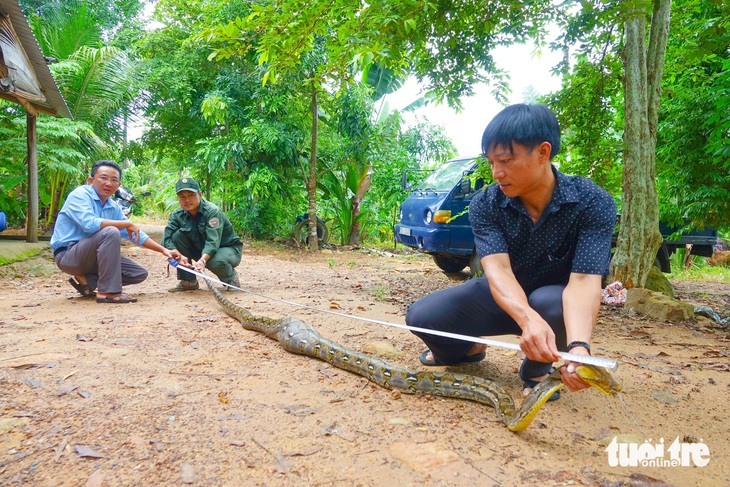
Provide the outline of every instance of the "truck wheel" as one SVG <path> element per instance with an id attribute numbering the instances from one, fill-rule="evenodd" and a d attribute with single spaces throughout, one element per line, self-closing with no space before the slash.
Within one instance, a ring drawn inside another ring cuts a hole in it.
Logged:
<path id="1" fill-rule="evenodd" d="M 454 273 L 459 272 L 464 269 L 467 265 L 467 261 L 447 257 L 442 255 L 436 254 L 432 255 L 435 264 L 446 273 Z"/>
<path id="2" fill-rule="evenodd" d="M 470 257 L 469 265 L 471 272 L 472 277 L 478 277 L 483 275 L 484 273 L 481 263 L 481 261 L 475 249 L 474 249 Z"/>
<path id="3" fill-rule="evenodd" d="M 665 243 L 662 243 L 657 253 L 657 256 L 653 265 L 657 267 L 664 273 L 671 273 L 671 266 L 668 249 Z"/>

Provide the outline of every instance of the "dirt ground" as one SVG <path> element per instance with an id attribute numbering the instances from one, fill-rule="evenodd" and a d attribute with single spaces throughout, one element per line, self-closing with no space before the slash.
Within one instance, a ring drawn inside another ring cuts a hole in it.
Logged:
<path id="1" fill-rule="evenodd" d="M 110 305 L 80 298 L 53 264 L 48 251 L 40 257 L 0 268 L 0 485 L 68 486 L 187 485 L 212 486 L 462 486 L 479 485 L 726 486 L 730 477 L 728 403 L 730 398 L 729 331 L 706 319 L 674 325 L 632 315 L 619 308 L 602 307 L 594 342 L 594 354 L 620 360 L 616 376 L 623 386 L 622 401 L 591 390 L 564 394 L 560 400 L 546 405 L 530 428 L 520 434 L 508 431 L 489 406 L 468 401 L 398 394 L 318 360 L 285 352 L 277 342 L 246 329 L 224 314 L 208 290 L 174 294 L 166 292 L 175 282 L 174 271 L 168 275 L 164 258 L 144 249 L 125 247 L 124 252 L 150 269 L 146 282 L 126 289 L 140 299 L 134 304 Z M 407 304 L 426 293 L 465 281 L 466 273 L 446 276 L 425 256 L 346 249 L 327 249 L 316 255 L 280 246 L 246 244 L 240 270 L 243 287 L 258 294 L 230 293 L 230 298 L 256 315 L 273 317 L 296 316 L 314 325 L 322 335 L 355 350 L 385 354 L 388 361 L 417 370 L 423 345 L 407 331 L 282 304 L 261 295 L 402 325 Z M 605 447 L 618 435 L 621 441 L 703 443 L 710 450 L 708 466 L 611 467 Z M 492 378 L 518 398 L 521 386 L 516 373 L 521 357 L 507 350 L 491 347 L 485 362 L 440 368 Z M 726 317 L 730 309 L 730 284 L 682 282 L 672 282 L 683 301 L 711 305 Z"/>

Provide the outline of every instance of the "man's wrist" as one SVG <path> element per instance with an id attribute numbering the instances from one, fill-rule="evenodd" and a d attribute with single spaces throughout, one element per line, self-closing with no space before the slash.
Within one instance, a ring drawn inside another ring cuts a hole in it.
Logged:
<path id="1" fill-rule="evenodd" d="M 569 343 L 566 348 L 566 352 L 570 352 L 575 348 L 585 348 L 588 352 L 590 355 L 591 351 L 590 344 L 588 343 L 589 342 L 576 340 Z"/>

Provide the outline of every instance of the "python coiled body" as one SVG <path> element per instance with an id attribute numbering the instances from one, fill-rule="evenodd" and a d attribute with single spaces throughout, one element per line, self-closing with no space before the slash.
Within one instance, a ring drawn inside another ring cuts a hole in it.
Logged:
<path id="1" fill-rule="evenodd" d="M 241 322 L 245 329 L 256 331 L 278 341 L 286 351 L 321 359 L 336 367 L 358 374 L 387 389 L 396 389 L 407 394 L 422 394 L 471 400 L 490 405 L 495 409 L 500 420 L 512 431 L 521 431 L 528 427 L 549 397 L 564 386 L 558 374 L 554 374 L 534 388 L 524 401 L 521 407 L 517 409 L 511 396 L 497 383 L 488 379 L 464 374 L 446 372 L 414 371 L 387 362 L 377 357 L 352 350 L 323 337 L 309 324 L 296 318 L 289 317 L 278 320 L 253 315 L 245 309 L 231 302 L 216 288 L 206 281 L 215 298 L 228 314 Z M 607 394 L 615 395 L 620 389 L 606 369 L 581 364 L 577 369 L 578 374 L 586 380 L 596 381 L 592 385 Z"/>

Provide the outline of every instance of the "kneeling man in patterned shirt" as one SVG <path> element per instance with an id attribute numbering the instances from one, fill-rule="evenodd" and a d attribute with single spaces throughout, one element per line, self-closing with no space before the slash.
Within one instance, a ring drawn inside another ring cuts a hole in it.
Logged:
<path id="1" fill-rule="evenodd" d="M 611 195 L 588 179 L 562 174 L 551 162 L 560 149 L 560 127 L 553 111 L 540 104 L 517 104 L 505 108 L 486 127 L 482 140 L 482 152 L 489 162 L 495 182 L 471 200 L 469 216 L 484 275 L 457 286 L 430 294 L 412 304 L 406 313 L 406 323 L 411 326 L 473 336 L 520 335 L 520 349 L 526 354 L 519 371 L 526 394 L 549 374 L 560 350 L 582 355 L 590 355 L 590 341 L 600 305 L 602 278 L 609 270 L 611 240 L 616 220 L 615 204 Z M 414 331 L 429 348 L 420 355 L 421 362 L 428 366 L 480 361 L 485 357 L 486 345 Z M 575 372 L 576 364 L 569 362 L 561 371 L 563 382 L 573 391 L 589 387 Z M 559 390 L 550 399 L 558 399 Z"/>

